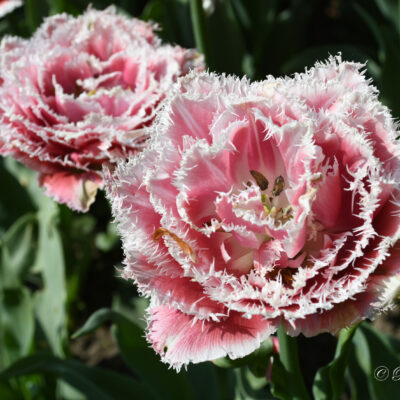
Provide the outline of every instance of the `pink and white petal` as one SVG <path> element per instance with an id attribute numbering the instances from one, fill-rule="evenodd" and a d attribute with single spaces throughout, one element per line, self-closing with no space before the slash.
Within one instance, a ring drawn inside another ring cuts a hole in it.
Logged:
<path id="1" fill-rule="evenodd" d="M 254 316 L 250 319 L 243 318 L 239 313 L 231 312 L 229 316 L 219 321 L 202 321 L 167 306 L 159 306 L 149 310 L 147 339 L 151 342 L 156 351 L 161 355 L 162 361 L 168 363 L 178 370 L 183 366 L 191 362 L 196 363 L 228 356 L 232 359 L 244 357 L 259 347 L 262 342 L 275 332 L 279 324 L 278 319 L 272 320 L 267 320 L 260 316 Z"/>
<path id="2" fill-rule="evenodd" d="M 68 172 L 59 172 L 52 174 L 41 174 L 39 177 L 39 184 L 44 188 L 47 195 L 53 198 L 60 203 L 67 204 L 72 209 L 77 211 L 86 212 L 94 201 L 98 188 L 101 188 L 103 184 L 100 176 L 94 173 L 86 173 L 76 174 Z"/>

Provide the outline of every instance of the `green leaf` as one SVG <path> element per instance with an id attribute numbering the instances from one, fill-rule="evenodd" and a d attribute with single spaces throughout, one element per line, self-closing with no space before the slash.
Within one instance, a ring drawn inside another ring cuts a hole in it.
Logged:
<path id="1" fill-rule="evenodd" d="M 358 326 L 357 324 L 351 327 L 342 329 L 338 341 L 334 358 L 329 364 L 319 369 L 315 377 L 313 388 L 313 393 L 316 400 L 339 400 L 344 390 L 344 385 L 345 381 L 344 376 L 352 344 L 352 339 Z"/>
<path id="2" fill-rule="evenodd" d="M 217 373 L 217 368 L 215 368 L 212 362 L 205 362 L 198 364 L 191 364 L 188 366 L 187 375 L 191 386 L 196 394 L 196 400 L 202 400 L 206 399 L 209 400 L 219 400 L 223 398 Z M 206 381 L 207 385 L 204 385 Z"/>
<path id="3" fill-rule="evenodd" d="M 287 400 L 308 400 L 309 398 L 302 376 L 299 362 L 297 346 L 297 339 L 286 334 L 282 325 L 278 328 L 279 348 L 279 355 L 275 355 L 272 363 L 271 382 L 271 393 L 280 399 Z"/>
<path id="4" fill-rule="evenodd" d="M 117 232 L 116 227 L 114 223 L 110 222 L 107 227 L 107 231 L 105 232 L 100 232 L 96 235 L 95 240 L 96 247 L 100 250 L 104 252 L 108 252 L 109 251 L 117 244 L 119 240 L 119 236 Z"/>
<path id="5" fill-rule="evenodd" d="M 348 366 L 346 370 L 346 376 L 351 396 L 351 400 L 365 399 L 374 400 L 379 400 L 369 389 L 370 384 L 370 380 L 368 376 L 364 373 L 357 361 L 355 355 L 354 346 L 352 346 L 349 359 Z"/>
<path id="6" fill-rule="evenodd" d="M 9 229 L 4 236 L 1 244 L 0 277 L 3 287 L 19 287 L 22 283 L 26 273 L 33 264 L 35 247 L 34 230 L 36 223 L 36 215 L 31 212 L 18 219 Z"/>
<path id="7" fill-rule="evenodd" d="M 186 48 L 194 47 L 194 40 L 190 15 L 189 5 L 187 0 L 154 0 L 149 2 L 148 2 L 142 13 L 141 18 L 148 21 L 152 21 L 156 22 L 160 25 L 161 29 L 157 34 L 165 41 L 171 43 L 176 43 Z"/>
<path id="8" fill-rule="evenodd" d="M 0 397 L 1 399 L 14 400 L 21 400 L 21 398 L 19 394 L 15 393 L 13 389 L 11 388 L 9 384 L 5 383 L 0 383 Z"/>
<path id="9" fill-rule="evenodd" d="M 44 284 L 44 288 L 35 294 L 35 309 L 37 317 L 42 328 L 54 353 L 59 356 L 64 356 L 64 346 L 67 337 L 66 328 L 66 312 L 65 308 L 66 298 L 66 290 L 64 258 L 62 245 L 57 226 L 58 209 L 56 204 L 50 199 L 43 196 L 41 209 L 38 214 L 39 226 L 39 237 L 38 256 L 36 262 L 36 269 L 41 272 Z"/>
<path id="10" fill-rule="evenodd" d="M 211 39 L 211 47 L 210 52 L 212 56 L 213 65 L 209 65 L 210 69 L 220 72 L 230 73 L 242 75 L 242 65 L 244 61 L 246 53 L 244 38 L 230 1 L 216 0 L 214 13 L 207 20 L 208 32 Z"/>
<path id="11" fill-rule="evenodd" d="M 233 360 L 228 357 L 221 358 L 213 361 L 216 366 L 223 368 L 235 368 L 247 365 L 252 369 L 253 373 L 257 376 L 261 376 L 265 377 L 267 370 L 269 357 L 272 355 L 273 345 L 272 340 L 268 339 L 263 342 L 259 348 L 252 353 L 245 357 L 238 359 Z"/>
<path id="12" fill-rule="evenodd" d="M 49 8 L 49 12 L 52 16 L 52 14 L 56 14 L 64 12 L 66 12 L 73 15 L 78 15 L 79 13 L 79 8 L 72 4 L 72 2 L 67 0 L 47 0 L 47 3 Z"/>
<path id="13" fill-rule="evenodd" d="M 375 2 L 383 15 L 393 24 L 394 28 L 398 31 L 400 31 L 400 17 L 399 12 L 400 12 L 399 8 L 400 6 L 398 0 L 375 0 Z"/>
<path id="14" fill-rule="evenodd" d="M 378 331 L 367 323 L 363 323 L 354 335 L 355 355 L 356 360 L 362 370 L 367 377 L 368 387 L 371 399 L 388 400 L 394 399 L 398 397 L 399 389 L 399 379 L 400 354 L 394 349 L 399 347 L 399 341 Z M 392 343 L 396 341 L 396 347 Z"/>
<path id="15" fill-rule="evenodd" d="M 76 339 L 80 337 L 84 336 L 93 332 L 99 327 L 103 324 L 108 321 L 118 322 L 120 315 L 112 310 L 107 308 L 103 308 L 98 310 L 91 315 L 82 327 L 75 332 L 72 336 L 73 339 Z"/>
<path id="16" fill-rule="evenodd" d="M 14 289 L 0 289 L 0 369 L 4 368 L 19 358 L 28 354 L 32 343 L 34 332 L 34 322 L 31 298 L 28 290 L 24 288 Z"/>
<path id="17" fill-rule="evenodd" d="M 48 8 L 46 0 L 25 0 L 25 17 L 26 23 L 32 34 L 42 22 L 44 17 L 48 15 Z"/>
<path id="18" fill-rule="evenodd" d="M 18 361 L 0 374 L 0 380 L 7 380 L 14 377 L 33 374 L 46 374 L 55 376 L 61 379 L 80 391 L 90 399 L 97 400 L 124 400 L 134 395 L 137 399 L 152 399 L 154 398 L 148 390 L 141 384 L 126 376 L 100 368 L 88 367 L 77 361 L 73 360 L 63 360 L 50 355 L 41 355 L 37 354 Z"/>
<path id="19" fill-rule="evenodd" d="M 0 159 L 0 180 L 5 190 L 0 191 L 0 234 L 6 230 L 20 217 L 30 212 L 35 211 L 35 208 L 26 189 L 25 182 L 22 181 L 10 171 L 6 166 L 7 162 L 11 159 Z"/>
<path id="20" fill-rule="evenodd" d="M 248 367 L 243 367 L 232 370 L 234 371 L 236 380 L 235 385 L 235 400 L 261 400 L 276 399 L 272 395 L 267 389 L 267 381 L 264 375 L 263 378 L 254 376 Z"/>
<path id="21" fill-rule="evenodd" d="M 102 309 L 95 312 L 88 320 L 83 327 L 74 334 L 75 338 L 91 332 L 106 321 L 111 320 L 114 324 L 114 334 L 123 359 L 136 375 L 140 377 L 142 381 L 146 383 L 156 398 L 163 399 L 194 399 L 195 395 L 190 385 L 186 372 L 182 371 L 178 373 L 161 363 L 156 354 L 149 346 L 143 336 L 143 331 L 131 321 L 121 314 L 115 311 L 108 309 Z"/>

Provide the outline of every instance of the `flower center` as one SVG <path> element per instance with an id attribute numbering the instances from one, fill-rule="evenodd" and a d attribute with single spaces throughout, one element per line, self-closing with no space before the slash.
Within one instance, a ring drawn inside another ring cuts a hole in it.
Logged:
<path id="1" fill-rule="evenodd" d="M 279 198 L 281 194 L 285 188 L 285 181 L 282 175 L 280 175 L 275 178 L 273 187 L 271 192 L 271 196 L 265 193 L 261 193 L 261 200 L 267 217 L 269 217 L 275 220 L 275 226 L 286 223 L 289 220 L 293 218 L 293 209 L 291 205 L 287 205 L 286 207 L 280 206 L 278 205 L 282 203 Z M 269 182 L 267 178 L 260 172 L 255 170 L 250 170 L 250 173 L 256 182 L 261 191 L 266 191 L 269 186 Z"/>

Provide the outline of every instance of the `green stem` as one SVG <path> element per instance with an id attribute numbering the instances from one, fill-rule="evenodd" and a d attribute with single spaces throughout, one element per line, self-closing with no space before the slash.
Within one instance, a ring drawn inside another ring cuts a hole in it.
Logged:
<path id="1" fill-rule="evenodd" d="M 198 51 L 204 54 L 206 65 L 210 68 L 212 67 L 212 63 L 210 52 L 210 44 L 208 35 L 208 31 L 206 25 L 206 18 L 203 7 L 202 0 L 190 0 L 190 7 L 191 17 L 193 28 L 196 45 Z"/>
<path id="2" fill-rule="evenodd" d="M 287 373 L 288 380 L 287 384 L 290 389 L 292 400 L 306 400 L 310 399 L 305 386 L 300 369 L 299 359 L 298 355 L 297 342 L 296 338 L 288 336 L 281 325 L 278 330 L 279 348 L 279 354 L 280 360 Z"/>

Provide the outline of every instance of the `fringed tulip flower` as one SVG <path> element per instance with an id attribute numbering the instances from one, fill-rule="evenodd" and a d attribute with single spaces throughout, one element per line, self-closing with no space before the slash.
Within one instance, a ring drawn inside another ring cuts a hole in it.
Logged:
<path id="1" fill-rule="evenodd" d="M 154 25 L 117 15 L 113 6 L 104 11 L 89 9 L 81 16 L 76 18 L 63 14 L 48 18 L 30 40 L 8 37 L 1 43 L 0 72 L 0 152 L 4 155 L 8 154 L 39 172 L 39 182 L 50 196 L 76 210 L 86 211 L 94 198 L 97 188 L 102 186 L 102 164 L 111 163 L 143 148 L 146 137 L 145 128 L 151 124 L 166 93 L 179 76 L 186 74 L 192 68 L 202 68 L 202 59 L 196 52 L 176 46 L 162 45 L 154 32 Z"/>
<path id="2" fill-rule="evenodd" d="M 164 361 L 178 369 L 183 365 L 226 356 L 237 358 L 249 354 L 281 324 L 290 335 L 304 334 L 308 336 L 324 332 L 336 333 L 342 328 L 369 317 L 387 305 L 388 281 L 400 273 L 400 164 L 396 128 L 388 110 L 378 101 L 376 91 L 359 71 L 360 65 L 342 61 L 337 57 L 292 78 L 276 79 L 269 77 L 266 81 L 251 84 L 247 80 L 209 74 L 191 75 L 180 80 L 153 128 L 153 137 L 147 149 L 136 158 L 119 164 L 114 173 L 108 176 L 108 194 L 124 245 L 126 257 L 124 275 L 136 282 L 142 294 L 150 297 L 147 337 Z"/>

